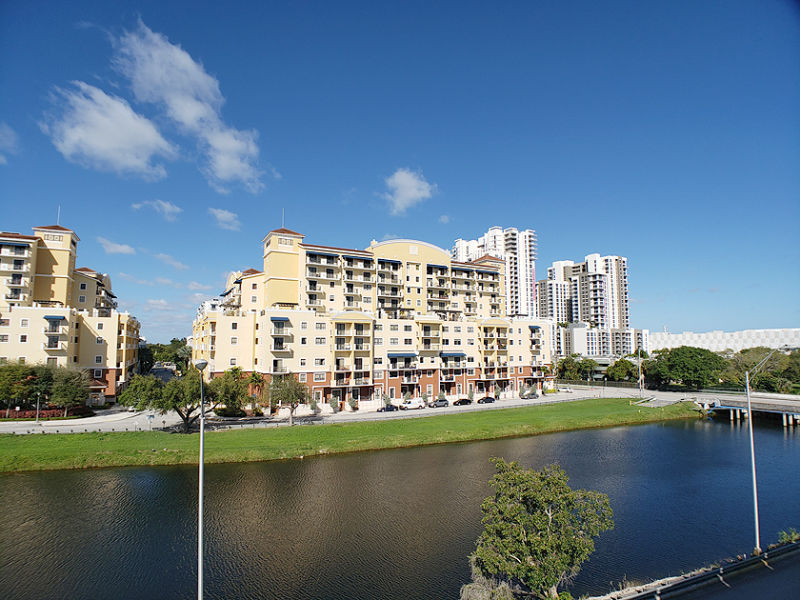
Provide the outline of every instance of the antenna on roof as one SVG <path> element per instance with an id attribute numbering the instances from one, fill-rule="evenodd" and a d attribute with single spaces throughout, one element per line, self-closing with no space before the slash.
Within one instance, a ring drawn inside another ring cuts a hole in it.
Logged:
<path id="1" fill-rule="evenodd" d="M 58 207 L 57 218 L 57 225 L 60 225 L 60 219 L 61 207 L 59 203 Z"/>
<path id="2" fill-rule="evenodd" d="M 284 228 L 285 226 L 285 208 L 282 208 L 282 216 L 281 227 Z"/>

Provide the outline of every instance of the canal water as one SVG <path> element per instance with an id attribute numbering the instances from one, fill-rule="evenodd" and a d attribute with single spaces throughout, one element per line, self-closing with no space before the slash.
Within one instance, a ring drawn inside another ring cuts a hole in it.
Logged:
<path id="1" fill-rule="evenodd" d="M 206 467 L 206 598 L 454 599 L 469 576 L 467 558 L 481 529 L 479 504 L 489 491 L 493 455 L 537 468 L 556 462 L 568 472 L 572 486 L 600 490 L 610 496 L 616 527 L 600 536 L 594 554 L 570 587 L 573 595 L 604 593 L 621 581 L 641 582 L 670 575 L 751 550 L 754 544 L 749 446 L 746 428 L 728 422 L 690 421 L 553 434 L 524 438 L 267 463 L 212 465 Z M 196 467 L 136 468 L 32 473 L 0 476 L 0 599 L 186 599 L 196 597 Z M 762 545 L 776 541 L 779 530 L 800 527 L 800 432 L 767 425 L 756 429 Z"/>

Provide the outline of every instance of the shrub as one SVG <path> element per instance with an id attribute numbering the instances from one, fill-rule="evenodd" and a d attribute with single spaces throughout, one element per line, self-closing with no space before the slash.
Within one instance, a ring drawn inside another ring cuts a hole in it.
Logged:
<path id="1" fill-rule="evenodd" d="M 348 400 L 348 404 L 353 411 L 354 409 L 354 411 L 358 409 L 358 405 L 356 400 L 352 397 L 351 396 Z"/>
<path id="2" fill-rule="evenodd" d="M 331 408 L 334 414 L 338 413 L 339 411 L 339 400 L 335 398 L 331 398 L 330 403 Z"/>

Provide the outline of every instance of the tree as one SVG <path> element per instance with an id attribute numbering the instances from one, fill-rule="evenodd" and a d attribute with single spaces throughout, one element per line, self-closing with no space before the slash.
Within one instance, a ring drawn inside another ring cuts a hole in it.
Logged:
<path id="1" fill-rule="evenodd" d="M 598 363 L 592 359 L 586 358 L 578 362 L 578 368 L 582 379 L 584 378 L 588 379 L 592 378 L 594 371 L 598 367 Z"/>
<path id="2" fill-rule="evenodd" d="M 627 380 L 633 377 L 636 377 L 638 373 L 636 365 L 623 358 L 618 360 L 607 368 L 606 373 L 609 380 L 616 381 L 620 381 Z"/>
<path id="3" fill-rule="evenodd" d="M 580 379 L 579 363 L 575 359 L 575 355 L 574 355 L 563 358 L 558 364 L 558 375 L 559 379 L 574 380 Z"/>
<path id="4" fill-rule="evenodd" d="M 290 411 L 289 418 L 289 425 L 293 426 L 293 417 L 295 409 L 301 404 L 309 402 L 310 394 L 308 387 L 304 384 L 300 383 L 293 375 L 274 376 L 270 386 L 270 395 L 271 401 L 281 406 L 288 407 Z"/>
<path id="5" fill-rule="evenodd" d="M 242 376 L 241 370 L 236 367 L 225 372 L 222 376 L 214 378 L 209 384 L 207 388 L 207 393 L 213 400 L 216 405 L 225 404 L 225 415 L 230 416 L 239 416 L 243 415 L 242 406 L 246 398 L 247 382 Z"/>
<path id="6" fill-rule="evenodd" d="M 75 370 L 67 368 L 59 368 L 54 372 L 53 387 L 50 402 L 60 408 L 64 408 L 64 416 L 67 416 L 69 408 L 85 404 L 88 398 L 89 393 L 88 380 L 88 373 L 85 371 Z"/>
<path id="7" fill-rule="evenodd" d="M 726 365 L 725 359 L 711 351 L 701 348 L 686 346 L 675 348 L 657 353 L 656 365 L 648 370 L 648 376 L 652 372 L 655 377 L 663 384 L 673 381 L 680 382 L 689 387 L 699 389 L 715 381 L 719 376 Z"/>
<path id="8" fill-rule="evenodd" d="M 247 382 L 252 392 L 253 406 L 253 414 L 261 415 L 260 405 L 264 400 L 265 380 L 262 374 L 254 371 L 248 378 Z"/>
<path id="9" fill-rule="evenodd" d="M 150 408 L 164 414 L 174 410 L 182 419 L 185 432 L 189 432 L 194 422 L 199 418 L 201 397 L 200 388 L 200 373 L 194 367 L 190 367 L 187 373 L 182 377 L 172 379 L 164 385 L 155 377 L 138 375 L 134 376 L 126 389 L 119 398 L 122 404 L 135 406 L 139 409 Z M 205 398 L 210 401 L 210 408 L 215 408 L 212 396 Z"/>
<path id="10" fill-rule="evenodd" d="M 139 367 L 140 373 L 147 374 L 153 366 L 155 361 L 152 346 L 148 344 L 140 347 L 138 351 Z"/>
<path id="11" fill-rule="evenodd" d="M 574 490 L 569 487 L 567 474 L 557 465 L 546 466 L 542 470 L 524 469 L 516 462 L 507 462 L 500 458 L 493 458 L 497 472 L 490 481 L 495 493 L 483 501 L 482 506 L 484 530 L 478 538 L 475 551 L 470 558 L 478 573 L 499 588 L 504 584 L 516 592 L 551 599 L 558 597 L 558 588 L 566 583 L 578 573 L 580 566 L 594 550 L 594 538 L 604 531 L 613 527 L 612 511 L 607 495 L 594 491 Z"/>

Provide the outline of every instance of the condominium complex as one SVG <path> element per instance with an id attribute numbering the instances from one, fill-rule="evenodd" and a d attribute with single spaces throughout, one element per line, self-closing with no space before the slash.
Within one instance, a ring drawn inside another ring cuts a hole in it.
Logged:
<path id="1" fill-rule="evenodd" d="M 649 353 L 650 341 L 650 335 L 648 329 L 618 328 L 613 329 L 594 327 L 590 327 L 588 323 L 581 322 L 554 327 L 555 350 L 558 355 L 567 356 L 574 354 L 579 354 L 583 356 L 624 356 L 635 353 L 639 349 Z"/>
<path id="2" fill-rule="evenodd" d="M 117 311 L 117 303 L 108 275 L 86 267 L 75 268 L 79 237 L 71 229 L 56 225 L 34 228 L 32 236 L 0 231 L 0 270 L 3 274 L 0 290 L 0 363 L 16 362 L 80 368 L 90 373 L 90 400 L 101 401 L 114 398 L 138 367 L 139 322 L 133 317 Z"/>
<path id="3" fill-rule="evenodd" d="M 452 399 L 468 393 L 510 395 L 525 386 L 541 387 L 550 366 L 549 325 L 532 319 L 509 318 L 506 313 L 504 261 L 486 255 L 470 261 L 454 261 L 446 250 L 414 239 L 373 242 L 365 251 L 306 243 L 302 234 L 283 228 L 270 231 L 263 240 L 263 265 L 261 270 L 248 269 L 231 273 L 220 304 L 203 303 L 194 322 L 192 339 L 193 357 L 208 360 L 210 377 L 236 366 L 247 372 L 259 372 L 269 375 L 292 373 L 308 386 L 316 400 L 323 404 L 353 399 L 358 403 L 380 404 L 384 395 L 397 400 L 405 395 L 434 397 L 441 392 Z"/>
<path id="4" fill-rule="evenodd" d="M 457 239 L 451 251 L 452 258 L 457 261 L 473 261 L 482 256 L 489 255 L 502 259 L 505 264 L 506 292 L 506 314 L 513 316 L 537 317 L 535 261 L 537 257 L 537 240 L 535 231 L 530 229 L 522 231 L 512 228 L 491 227 L 484 235 L 475 240 Z"/>

